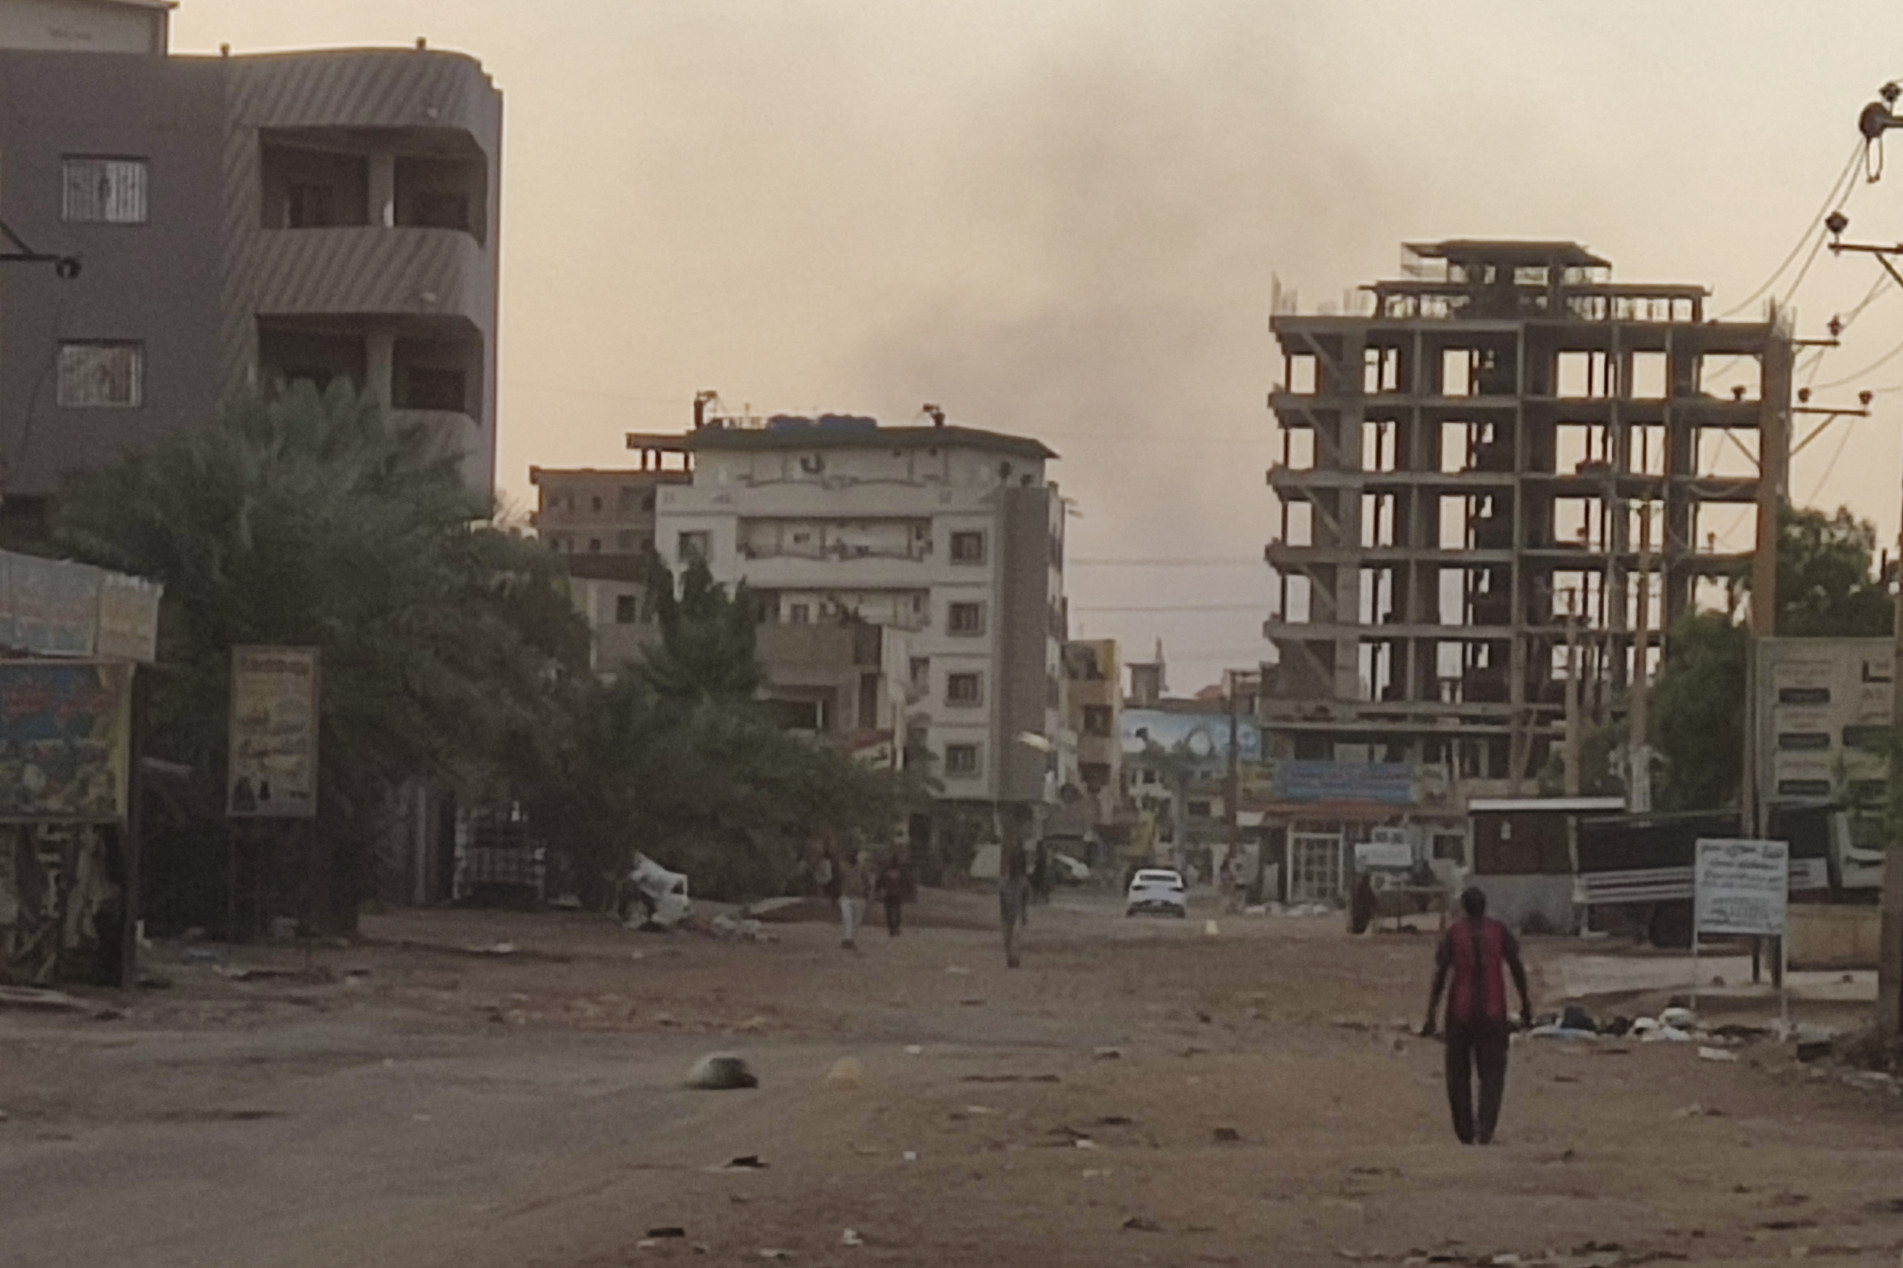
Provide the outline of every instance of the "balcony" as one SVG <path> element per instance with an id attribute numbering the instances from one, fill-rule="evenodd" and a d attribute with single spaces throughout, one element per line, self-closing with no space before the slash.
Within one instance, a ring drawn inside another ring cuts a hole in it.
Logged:
<path id="1" fill-rule="evenodd" d="M 296 316 L 378 315 L 459 318 L 484 331 L 493 325 L 495 296 L 493 270 L 485 249 L 469 234 L 446 228 L 358 226 L 267 230 L 260 236 L 254 261 L 256 313 Z"/>

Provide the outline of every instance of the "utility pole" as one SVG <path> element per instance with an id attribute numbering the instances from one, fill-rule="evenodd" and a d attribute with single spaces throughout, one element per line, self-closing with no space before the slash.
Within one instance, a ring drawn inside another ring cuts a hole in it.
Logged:
<path id="1" fill-rule="evenodd" d="M 1648 739 L 1647 695 L 1649 687 L 1648 661 L 1650 612 L 1649 607 L 1650 575 L 1652 568 L 1651 502 L 1640 501 L 1640 525 L 1633 669 L 1629 689 L 1627 754 L 1628 758 L 1627 807 L 1630 813 L 1648 813 L 1651 809 L 1651 775 Z"/>
<path id="2" fill-rule="evenodd" d="M 1878 998 L 1878 1034 L 1888 1040 L 1903 1032 L 1903 866 L 1899 866 L 1900 846 L 1892 841 L 1882 878 Z M 1903 667 L 1903 527 L 1899 530 L 1899 558 L 1889 583 L 1894 593 L 1893 632 L 1895 647 L 1892 671 L 1893 727 L 1903 735 L 1903 684 L 1897 683 L 1898 669 Z M 1903 777 L 1894 741 L 1889 775 L 1893 789 Z"/>

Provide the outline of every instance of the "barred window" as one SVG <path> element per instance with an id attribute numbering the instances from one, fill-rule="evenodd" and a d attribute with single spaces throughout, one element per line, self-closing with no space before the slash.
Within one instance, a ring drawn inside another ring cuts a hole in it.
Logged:
<path id="1" fill-rule="evenodd" d="M 92 342 L 64 342 L 59 347 L 57 402 L 62 407 L 138 408 L 143 405 L 143 345 L 135 342 Z"/>
<path id="2" fill-rule="evenodd" d="M 948 703 L 974 705 L 982 702 L 982 679 L 978 673 L 952 673 L 947 676 L 946 683 L 947 689 L 946 696 Z"/>
<path id="3" fill-rule="evenodd" d="M 977 745 L 965 744 L 948 744 L 945 748 L 945 773 L 954 776 L 975 776 L 979 769 L 979 751 Z"/>
<path id="4" fill-rule="evenodd" d="M 148 221 L 147 168 L 146 160 L 79 156 L 65 158 L 63 165 L 62 196 L 62 217 L 65 222 L 86 223 L 142 224 Z"/>

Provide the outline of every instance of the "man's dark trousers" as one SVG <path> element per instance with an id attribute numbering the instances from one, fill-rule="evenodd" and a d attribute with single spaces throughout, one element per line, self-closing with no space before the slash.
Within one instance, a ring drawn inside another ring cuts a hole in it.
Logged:
<path id="1" fill-rule="evenodd" d="M 1491 1144 L 1502 1103 L 1509 1054 L 1509 1029 L 1505 1019 L 1480 1018 L 1471 1022 L 1447 1021 L 1445 1038 L 1446 1086 L 1456 1134 L 1463 1143 Z M 1472 1075 L 1477 1070 L 1480 1087 L 1477 1123 L 1472 1094 Z"/>

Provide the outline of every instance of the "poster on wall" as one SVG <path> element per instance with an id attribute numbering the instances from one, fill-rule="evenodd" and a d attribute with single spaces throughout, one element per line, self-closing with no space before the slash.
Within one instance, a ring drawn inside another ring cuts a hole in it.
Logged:
<path id="1" fill-rule="evenodd" d="M 0 661 L 0 822 L 116 823 L 125 820 L 128 806 L 132 666 L 122 663 Z"/>
<path id="2" fill-rule="evenodd" d="M 228 779 L 228 814 L 233 817 L 264 818 L 307 818 L 315 816 L 317 799 L 319 654 L 316 648 L 265 647 L 252 646 L 233 648 L 231 728 Z"/>

